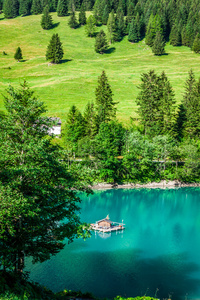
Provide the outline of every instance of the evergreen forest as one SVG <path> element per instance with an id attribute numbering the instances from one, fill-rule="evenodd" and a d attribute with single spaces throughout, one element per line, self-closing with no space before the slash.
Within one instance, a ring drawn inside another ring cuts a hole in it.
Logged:
<path id="1" fill-rule="evenodd" d="M 13 287 L 9 282 L 14 282 L 14 289 L 18 290 L 19 298 L 23 294 L 24 299 L 34 299 L 43 293 L 42 299 L 69 299 L 72 294 L 53 295 L 39 286 L 29 283 L 27 288 L 21 290 L 20 285 L 26 285 L 28 276 L 23 273 L 27 257 L 34 262 L 43 262 L 63 249 L 65 245 L 64 241 L 72 242 L 76 237 L 86 238 L 90 236 L 89 224 L 83 224 L 79 216 L 79 205 L 80 199 L 77 192 L 91 193 L 91 186 L 100 183 L 118 184 L 159 182 L 163 180 L 196 185 L 200 182 L 200 86 L 199 54 L 200 50 L 200 0 L 22 0 L 0 0 L 0 165 L 0 296 L 10 297 Z M 51 117 L 59 117 L 62 121 L 62 136 L 56 136 L 50 132 L 55 123 Z"/>
<path id="2" fill-rule="evenodd" d="M 120 41 L 127 34 L 129 42 L 137 42 L 145 37 L 146 44 L 152 46 L 157 32 L 159 31 L 165 41 L 170 41 L 170 45 L 177 46 L 184 45 L 192 48 L 196 37 L 195 47 L 199 38 L 200 31 L 199 18 L 200 2 L 193 0 L 172 0 L 168 1 L 148 0 L 87 0 L 38 0 L 25 0 L 21 1 L 15 0 L 0 0 L 0 10 L 3 10 L 5 18 L 14 18 L 18 16 L 26 16 L 31 14 L 35 15 L 40 14 L 48 8 L 50 12 L 57 12 L 58 16 L 65 16 L 71 13 L 73 26 L 77 27 L 78 23 L 76 20 L 73 20 L 73 14 L 76 10 L 80 12 L 80 24 L 85 25 L 86 19 L 84 15 L 84 11 L 93 11 L 95 22 L 98 26 L 107 24 L 110 29 L 110 41 Z"/>

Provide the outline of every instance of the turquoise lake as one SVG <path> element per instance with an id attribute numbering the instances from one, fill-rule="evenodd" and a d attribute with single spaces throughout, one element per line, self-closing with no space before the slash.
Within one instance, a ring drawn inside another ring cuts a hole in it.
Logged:
<path id="1" fill-rule="evenodd" d="M 88 197 L 82 194 L 81 215 L 82 221 L 92 223 L 105 217 L 109 214 L 111 220 L 119 222 L 123 221 L 126 225 L 126 229 L 122 232 L 103 234 L 93 233 L 91 238 L 85 241 L 79 239 L 68 245 L 58 254 L 42 264 L 27 265 L 27 269 L 31 272 L 31 279 L 41 283 L 56 292 L 65 289 L 88 291 L 101 298 L 105 297 L 109 298 L 119 295 L 127 297 L 141 295 L 157 296 L 161 299 L 171 297 L 176 300 L 181 299 L 187 300 L 200 298 L 200 188 L 195 188 L 167 189 L 126 189 L 96 191 Z"/>

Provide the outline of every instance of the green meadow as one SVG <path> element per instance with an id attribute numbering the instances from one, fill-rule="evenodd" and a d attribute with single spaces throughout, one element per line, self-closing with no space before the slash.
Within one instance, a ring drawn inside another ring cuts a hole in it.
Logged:
<path id="1" fill-rule="evenodd" d="M 46 104 L 48 109 L 48 115 L 60 117 L 64 121 L 71 105 L 76 105 L 82 113 L 87 102 L 95 100 L 95 89 L 97 85 L 97 80 L 102 71 L 105 70 L 114 95 L 114 99 L 118 104 L 117 118 L 124 123 L 128 123 L 131 117 L 137 117 L 137 108 L 135 100 L 139 91 L 137 87 L 140 83 L 140 78 L 141 74 L 153 69 L 158 73 L 165 71 L 174 89 L 176 97 L 177 103 L 180 103 L 184 90 L 184 83 L 188 75 L 188 71 L 192 68 L 196 76 L 200 77 L 200 55 L 193 53 L 190 48 L 184 47 L 173 47 L 168 44 L 166 46 L 166 55 L 159 57 L 153 55 L 150 48 L 142 41 L 139 43 L 133 44 L 128 41 L 126 36 L 120 43 L 111 44 L 109 52 L 103 55 L 95 53 L 94 48 L 95 38 L 86 37 L 84 26 L 77 29 L 73 29 L 69 28 L 68 23 L 69 17 L 57 17 L 57 13 L 52 13 L 53 20 L 55 24 L 54 28 L 50 30 L 43 30 L 40 25 L 41 15 L 22 17 L 18 17 L 14 19 L 4 19 L 2 13 L 0 16 L 0 110 L 4 110 L 3 101 L 3 95 L 9 84 L 17 87 L 25 79 L 34 91 L 36 96 Z M 57 65 L 50 64 L 46 61 L 45 56 L 47 46 L 53 33 L 58 33 L 63 44 L 64 53 L 63 62 Z M 22 49 L 23 59 L 22 63 L 14 61 L 14 53 L 19 45 Z M 97 27 L 97 32 L 102 28 L 106 31 L 106 26 Z M 8 55 L 1 54 L 4 50 Z"/>

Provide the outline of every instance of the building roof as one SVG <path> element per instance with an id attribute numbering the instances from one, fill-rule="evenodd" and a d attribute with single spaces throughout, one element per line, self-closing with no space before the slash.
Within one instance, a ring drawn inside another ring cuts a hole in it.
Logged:
<path id="1" fill-rule="evenodd" d="M 97 223 L 102 222 L 104 222 L 102 221 L 112 224 L 110 223 L 114 223 L 109 219 L 109 215 L 107 215 L 107 217 L 98 221 L 97 222 Z"/>
<path id="2" fill-rule="evenodd" d="M 97 221 L 97 223 L 104 222 L 111 223 L 109 224 L 114 223 L 110 220 L 105 218 L 104 219 Z"/>
<path id="3" fill-rule="evenodd" d="M 55 122 L 56 122 L 58 123 L 54 126 L 58 125 L 62 125 L 60 124 L 62 123 L 60 118 L 56 117 L 50 117 L 49 119 Z"/>

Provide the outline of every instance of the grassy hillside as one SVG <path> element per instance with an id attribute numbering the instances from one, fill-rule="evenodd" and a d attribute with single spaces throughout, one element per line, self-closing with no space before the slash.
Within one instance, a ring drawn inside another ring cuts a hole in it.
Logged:
<path id="1" fill-rule="evenodd" d="M 64 122 L 70 106 L 74 103 L 82 112 L 87 102 L 95 99 L 95 89 L 97 85 L 97 79 L 103 69 L 105 70 L 112 88 L 114 95 L 114 100 L 118 102 L 118 117 L 122 122 L 127 122 L 130 116 L 136 117 L 136 108 L 135 99 L 138 93 L 137 85 L 140 83 L 140 77 L 141 73 L 146 72 L 150 69 L 154 69 L 159 73 L 164 69 L 175 91 L 177 102 L 180 102 L 183 92 L 184 83 L 190 68 L 193 68 L 195 75 L 200 77 L 200 70 L 199 65 L 200 59 L 200 55 L 192 53 L 190 49 L 186 47 L 173 47 L 167 44 L 166 49 L 167 55 L 156 57 L 152 54 L 151 50 L 143 41 L 137 44 L 133 44 L 127 41 L 127 36 L 122 42 L 111 45 L 110 53 L 102 55 L 95 53 L 94 48 L 95 39 L 86 37 L 84 27 L 73 29 L 69 28 L 68 23 L 69 17 L 57 17 L 56 13 L 52 13 L 53 21 L 58 24 L 55 28 L 48 31 L 43 30 L 40 25 L 41 15 L 37 16 L 19 17 L 15 19 L 3 19 L 3 15 L 0 15 L 0 109 L 3 109 L 3 98 L 2 94 L 9 83 L 17 87 L 25 78 L 34 90 L 39 98 L 46 103 L 49 111 L 47 115 L 61 117 Z M 60 37 L 65 52 L 62 63 L 58 65 L 48 65 L 45 59 L 46 48 L 53 33 L 58 33 Z M 15 61 L 13 57 L 16 49 L 19 45 L 22 50 L 24 61 L 19 63 Z M 3 50 L 9 55 L 1 55 Z M 102 27 L 106 32 L 106 26 Z"/>

